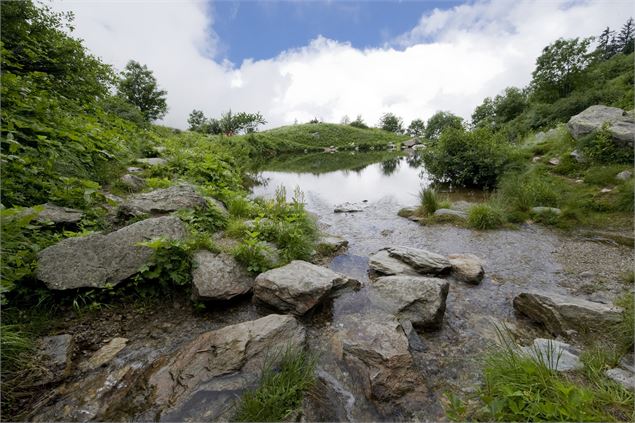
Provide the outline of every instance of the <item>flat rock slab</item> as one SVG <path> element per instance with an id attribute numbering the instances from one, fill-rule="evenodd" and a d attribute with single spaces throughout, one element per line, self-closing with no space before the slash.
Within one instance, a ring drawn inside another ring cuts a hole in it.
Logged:
<path id="1" fill-rule="evenodd" d="M 446 307 L 446 300 L 449 288 L 449 283 L 443 279 L 415 276 L 408 276 L 401 275 L 381 277 L 372 282 L 370 296 L 373 303 L 381 309 L 393 315 L 399 320 L 409 320 L 414 327 L 425 329 L 438 329 L 441 325 Z"/>
<path id="2" fill-rule="evenodd" d="M 253 279 L 236 261 L 232 256 L 224 253 L 214 253 L 203 250 L 195 253 L 193 257 L 192 286 L 192 297 L 195 301 L 200 299 L 205 300 L 228 300 L 236 296 L 248 293 L 252 288 L 254 283 Z"/>
<path id="3" fill-rule="evenodd" d="M 456 279 L 471 284 L 479 284 L 482 280 L 484 276 L 484 271 L 481 260 L 476 256 L 472 254 L 452 254 L 447 257 L 452 266 L 451 271 L 452 276 Z"/>
<path id="4" fill-rule="evenodd" d="M 538 361 L 546 365 L 549 369 L 561 372 L 583 369 L 583 365 L 579 358 L 579 352 L 569 344 L 555 340 L 539 338 L 534 340 L 532 346 L 524 347 L 521 348 L 521 353 Z"/>
<path id="5" fill-rule="evenodd" d="M 70 224 L 78 224 L 84 215 L 83 211 L 71 208 L 58 206 L 51 203 L 47 203 L 36 207 L 36 209 L 32 208 L 25 209 L 17 216 L 23 216 L 29 214 L 36 214 L 35 220 L 40 223 L 49 224 L 51 223 L 59 225 Z"/>
<path id="6" fill-rule="evenodd" d="M 555 335 L 565 335 L 570 329 L 581 333 L 592 332 L 598 335 L 606 335 L 611 328 L 623 320 L 623 309 L 610 305 L 589 301 L 581 298 L 545 292 L 523 292 L 516 296 L 513 301 L 514 308 L 531 319 L 544 325 L 546 329 Z"/>
<path id="7" fill-rule="evenodd" d="M 91 370 L 102 366 L 108 363 L 126 346 L 128 339 L 124 338 L 114 338 L 102 347 L 91 356 L 88 361 L 83 364 L 82 368 L 85 370 Z"/>
<path id="8" fill-rule="evenodd" d="M 197 193 L 193 186 L 186 184 L 182 184 L 163 189 L 158 189 L 145 193 L 133 194 L 120 208 L 121 213 L 126 215 L 157 214 L 167 214 L 178 210 L 200 208 L 204 209 L 208 207 L 208 203 L 204 197 Z"/>
<path id="9" fill-rule="evenodd" d="M 418 275 L 417 271 L 411 266 L 398 259 L 391 256 L 388 251 L 384 249 L 370 255 L 369 258 L 369 269 L 377 274 L 386 275 Z"/>
<path id="10" fill-rule="evenodd" d="M 259 275 L 255 278 L 254 293 L 254 298 L 279 310 L 297 315 L 303 315 L 325 299 L 336 290 L 343 288 L 359 288 L 360 282 L 324 267 L 319 266 L 303 261 L 296 260 L 282 267 L 270 270 Z"/>
<path id="11" fill-rule="evenodd" d="M 451 269 L 451 264 L 447 258 L 438 254 L 430 252 L 426 250 L 408 247 L 388 247 L 386 249 L 391 257 L 395 258 L 407 264 L 416 270 L 419 274 L 440 274 Z"/>
<path id="12" fill-rule="evenodd" d="M 187 233 L 185 225 L 177 217 L 168 216 L 143 220 L 106 235 L 97 233 L 82 237 L 67 238 L 39 252 L 36 276 L 50 289 L 61 290 L 87 287 L 100 288 L 116 285 L 138 272 L 140 268 L 150 260 L 154 253 L 152 248 L 137 244 L 159 237 L 174 240 L 184 239 Z"/>
<path id="13" fill-rule="evenodd" d="M 204 333 L 172 355 L 148 380 L 148 388 L 155 392 L 154 402 L 162 409 L 161 420 L 170 421 L 215 421 L 222 416 L 226 419 L 232 417 L 225 414 L 231 410 L 231 404 L 242 390 L 253 385 L 257 381 L 263 362 L 267 356 L 272 358 L 287 348 L 302 348 L 305 342 L 305 330 L 293 316 L 272 314 L 259 319 L 225 327 L 218 330 Z"/>
<path id="14" fill-rule="evenodd" d="M 45 373 L 39 379 L 35 385 L 40 385 L 60 381 L 70 374 L 72 362 L 72 357 L 75 345 L 72 336 L 67 333 L 62 335 L 44 337 L 38 340 L 37 347 L 39 354 L 43 357 L 42 368 Z"/>

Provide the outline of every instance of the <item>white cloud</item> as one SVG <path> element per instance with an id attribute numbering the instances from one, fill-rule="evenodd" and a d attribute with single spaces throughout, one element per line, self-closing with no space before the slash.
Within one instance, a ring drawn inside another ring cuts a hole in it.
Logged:
<path id="1" fill-rule="evenodd" d="M 337 123 L 344 114 L 353 117 L 360 113 L 368 123 L 375 124 L 382 113 L 390 111 L 404 117 L 407 122 L 416 117 L 427 118 L 437 110 L 450 110 L 466 118 L 485 96 L 493 96 L 509 85 L 523 86 L 528 83 L 536 58 L 544 46 L 560 37 L 597 35 L 607 25 L 617 29 L 632 13 L 631 1 L 519 1 L 497 0 L 476 2 L 424 15 L 417 26 L 393 41 L 392 46 L 361 50 L 344 43 L 319 37 L 303 48 L 286 51 L 268 60 L 246 60 L 239 66 L 212 60 L 222 42 L 214 35 L 211 9 L 197 2 L 84 2 L 59 0 L 54 4 L 58 9 L 75 11 L 76 17 L 76 33 L 97 56 L 121 69 L 130 58 L 147 64 L 155 73 L 162 87 L 168 91 L 169 112 L 165 124 L 185 128 L 188 113 L 195 108 L 202 109 L 209 115 L 217 115 L 227 109 L 262 112 L 273 126 L 308 120 L 314 117 Z"/>

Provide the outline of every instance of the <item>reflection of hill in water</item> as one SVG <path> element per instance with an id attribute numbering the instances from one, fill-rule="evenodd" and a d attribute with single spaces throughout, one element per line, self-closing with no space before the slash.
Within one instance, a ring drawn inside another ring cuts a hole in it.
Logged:
<path id="1" fill-rule="evenodd" d="M 313 153 L 298 155 L 286 155 L 278 156 L 262 164 L 258 170 L 263 171 L 279 171 L 301 173 L 321 174 L 336 171 L 347 171 L 359 172 L 371 164 L 388 161 L 392 163 L 386 166 L 394 171 L 401 158 L 404 154 L 400 152 L 395 152 L 380 151 L 376 152 L 357 152 Z"/>

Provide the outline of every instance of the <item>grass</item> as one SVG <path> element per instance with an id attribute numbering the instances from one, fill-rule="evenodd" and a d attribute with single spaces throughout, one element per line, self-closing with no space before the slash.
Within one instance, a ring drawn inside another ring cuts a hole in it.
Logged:
<path id="1" fill-rule="evenodd" d="M 274 355 L 266 360 L 262 371 L 258 387 L 243 394 L 237 405 L 237 410 L 235 416 L 235 421 L 257 422 L 267 422 L 286 421 L 300 409 L 304 394 L 315 382 L 315 369 L 317 357 L 297 347 L 288 347 L 282 352 Z"/>
<path id="2" fill-rule="evenodd" d="M 504 218 L 502 212 L 494 205 L 486 203 L 482 203 L 471 207 L 468 213 L 468 226 L 477 229 L 481 230 L 498 228 L 504 224 Z"/>

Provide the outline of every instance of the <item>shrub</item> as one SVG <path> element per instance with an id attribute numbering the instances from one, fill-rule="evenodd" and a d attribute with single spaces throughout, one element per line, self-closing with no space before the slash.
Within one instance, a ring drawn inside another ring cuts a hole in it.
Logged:
<path id="1" fill-rule="evenodd" d="M 522 173 L 509 173 L 502 177 L 495 197 L 503 204 L 510 209 L 525 212 L 536 206 L 557 207 L 559 198 L 558 194 L 546 175 L 534 172 Z"/>
<path id="2" fill-rule="evenodd" d="M 613 140 L 606 123 L 602 128 L 587 136 L 582 138 L 579 142 L 579 148 L 587 158 L 596 163 L 633 163 L 634 153 L 632 148 L 617 146 Z"/>
<path id="3" fill-rule="evenodd" d="M 468 225 L 473 228 L 478 229 L 493 229 L 501 226 L 504 222 L 503 215 L 499 209 L 488 204 L 484 203 L 470 207 L 468 214 Z"/>

